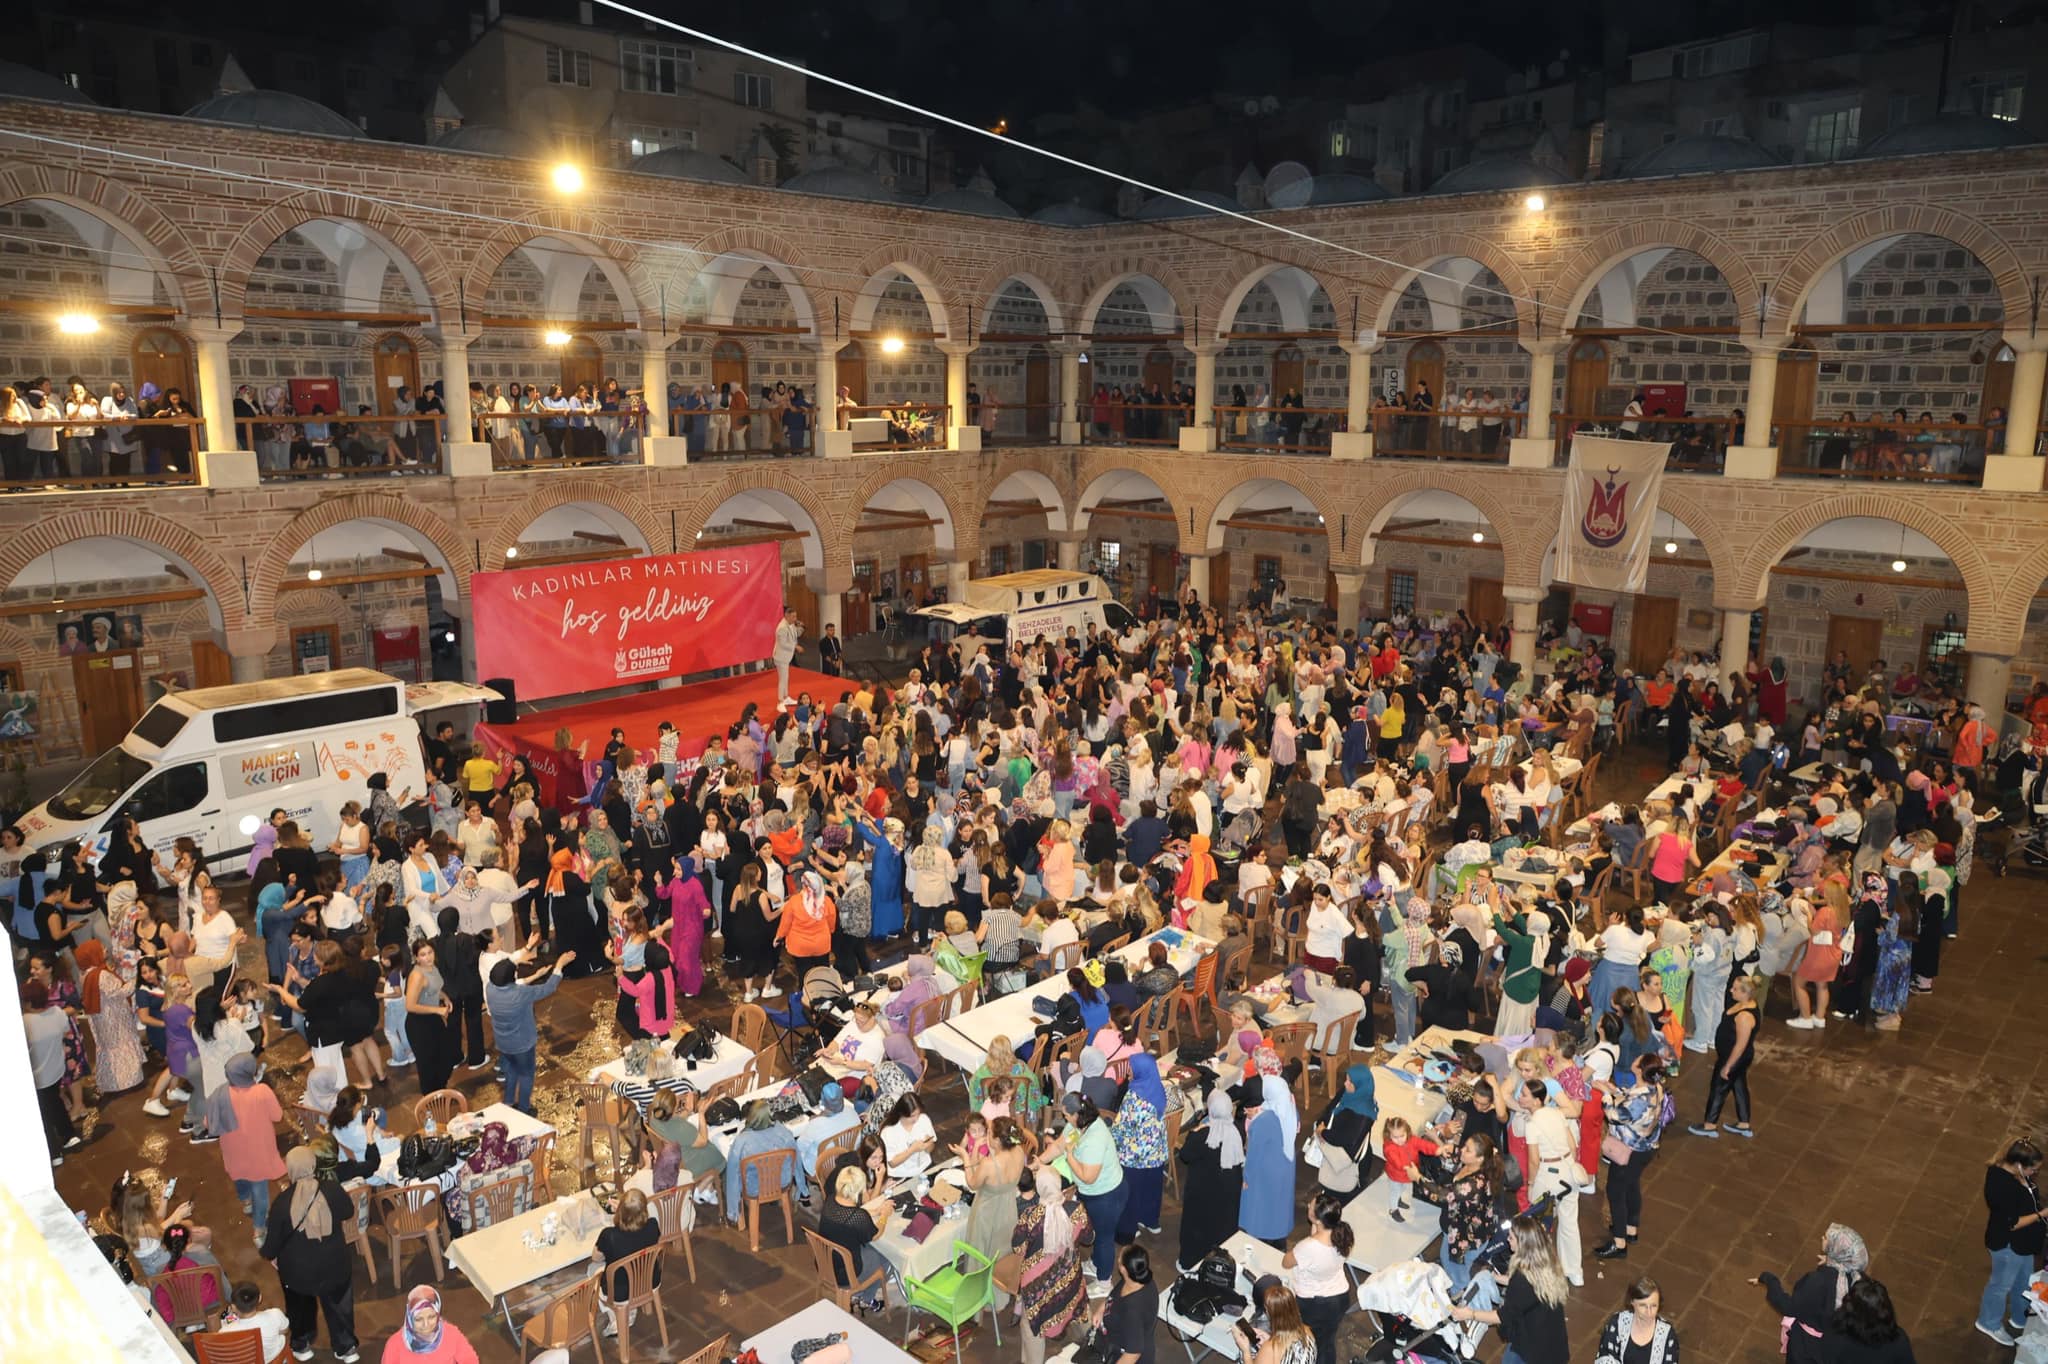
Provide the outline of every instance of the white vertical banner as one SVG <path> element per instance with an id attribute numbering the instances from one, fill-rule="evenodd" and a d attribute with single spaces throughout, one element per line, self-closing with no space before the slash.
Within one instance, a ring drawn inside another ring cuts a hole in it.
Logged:
<path id="1" fill-rule="evenodd" d="M 1553 581 L 1615 592 L 1636 593 L 1645 590 L 1660 488 L 1670 447 L 1665 444 L 1575 434 L 1561 507 Z"/>

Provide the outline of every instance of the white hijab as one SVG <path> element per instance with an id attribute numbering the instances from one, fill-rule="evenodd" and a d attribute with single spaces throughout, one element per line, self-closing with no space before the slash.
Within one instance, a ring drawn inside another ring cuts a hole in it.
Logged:
<path id="1" fill-rule="evenodd" d="M 1299 1129 L 1299 1116 L 1292 1092 L 1285 1079 L 1277 1075 L 1262 1075 L 1262 1107 L 1276 1115 L 1280 1121 L 1283 1140 L 1289 1159 L 1293 1159 Z"/>

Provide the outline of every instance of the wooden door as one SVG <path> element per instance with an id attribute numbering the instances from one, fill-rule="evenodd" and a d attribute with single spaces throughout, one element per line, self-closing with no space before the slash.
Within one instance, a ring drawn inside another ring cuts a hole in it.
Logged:
<path id="1" fill-rule="evenodd" d="M 1143 382 L 1148 393 L 1155 384 L 1164 392 L 1171 390 L 1175 377 L 1175 366 L 1172 352 L 1162 348 L 1150 350 L 1144 363 Z"/>
<path id="2" fill-rule="evenodd" d="M 2009 408 L 2014 365 L 2014 352 L 2009 345 L 2000 345 L 1986 365 L 1977 419 L 1981 424 L 1992 410 Z"/>
<path id="3" fill-rule="evenodd" d="M 1609 380 L 1609 354 L 1607 346 L 1599 340 L 1582 340 L 1573 345 L 1569 354 L 1564 413 L 1569 417 L 1588 417 L 1600 415 L 1599 400 Z"/>
<path id="4" fill-rule="evenodd" d="M 117 746 L 143 713 L 141 674 L 134 651 L 118 651 L 109 653 L 75 655 L 73 659 L 75 692 L 80 710 L 81 733 L 87 752 L 95 755 Z"/>
<path id="5" fill-rule="evenodd" d="M 1327 609 L 1334 613 L 1338 610 L 1338 585 L 1336 576 L 1333 570 L 1326 569 L 1325 580 L 1325 591 L 1324 604 Z M 1340 621 L 1340 627 L 1345 623 Z"/>
<path id="6" fill-rule="evenodd" d="M 1290 390 L 1301 392 L 1305 390 L 1306 378 L 1305 358 L 1299 346 L 1288 344 L 1277 348 L 1273 355 L 1271 388 L 1275 402 Z"/>
<path id="7" fill-rule="evenodd" d="M 374 368 L 377 397 L 377 410 L 380 415 L 390 415 L 395 409 L 396 394 L 401 385 L 416 399 L 420 385 L 418 350 L 412 341 L 402 333 L 389 333 L 377 342 L 374 352 Z"/>
<path id="8" fill-rule="evenodd" d="M 820 633 L 817 595 L 809 586 L 807 575 L 801 570 L 788 576 L 785 583 L 785 603 L 796 610 L 805 640 L 815 643 Z"/>
<path id="9" fill-rule="evenodd" d="M 877 565 L 875 560 L 859 560 L 853 566 L 852 585 L 844 595 L 841 628 L 842 638 L 849 639 L 871 632 L 873 625 L 873 613 L 872 602 L 877 583 Z"/>
<path id="10" fill-rule="evenodd" d="M 862 344 L 856 340 L 848 342 L 837 354 L 836 367 L 836 378 L 838 385 L 845 387 L 857 405 L 868 404 L 866 384 L 866 362 Z M 820 401 L 837 401 L 835 395 L 820 395 Z"/>
<path id="11" fill-rule="evenodd" d="M 1442 347 L 1434 341 L 1419 341 L 1409 347 L 1405 361 L 1407 392 L 1412 395 L 1425 381 L 1436 404 L 1441 407 L 1444 397 L 1445 358 Z"/>
<path id="12" fill-rule="evenodd" d="M 1230 599 L 1231 574 L 1230 555 L 1226 552 L 1211 554 L 1209 561 L 1209 578 L 1204 603 L 1221 609 L 1227 605 Z"/>
<path id="13" fill-rule="evenodd" d="M 1668 659 L 1675 642 L 1679 603 L 1677 597 L 1638 595 L 1633 600 L 1629 639 L 1629 667 L 1639 675 L 1651 677 Z"/>
<path id="14" fill-rule="evenodd" d="M 1811 350 L 1797 349 L 1780 354 L 1776 376 L 1772 417 L 1773 425 L 1800 424 L 1811 422 L 1813 416 L 1817 377 L 1817 355 Z"/>
<path id="15" fill-rule="evenodd" d="M 1147 586 L 1156 586 L 1162 599 L 1171 599 L 1174 594 L 1177 579 L 1176 550 L 1172 545 L 1154 544 L 1149 546 Z"/>
<path id="16" fill-rule="evenodd" d="M 714 390 L 729 383 L 736 389 L 746 389 L 748 384 L 748 358 L 745 348 L 737 341 L 721 340 L 713 346 L 711 360 L 711 377 Z"/>
<path id="17" fill-rule="evenodd" d="M 1494 630 L 1508 622 L 1502 580 L 1475 576 L 1468 578 L 1468 615 L 1482 629 Z"/>
<path id="18" fill-rule="evenodd" d="M 1831 662 L 1841 650 L 1846 652 L 1853 676 L 1861 676 L 1882 653 L 1883 622 L 1881 618 L 1830 615 L 1824 657 Z"/>
<path id="19" fill-rule="evenodd" d="M 916 606 L 924 603 L 928 586 L 929 556 L 924 554 L 899 556 L 898 579 L 898 590 L 901 597 Z"/>
<path id="20" fill-rule="evenodd" d="M 601 388 L 604 380 L 605 352 L 593 338 L 574 335 L 561 351 L 561 382 L 566 394 L 573 395 L 579 385 L 587 385 L 594 396 Z"/>
<path id="21" fill-rule="evenodd" d="M 1027 355 L 1025 367 L 1024 418 L 1024 432 L 1029 439 L 1044 439 L 1050 430 L 1052 394 L 1052 364 L 1050 354 L 1041 346 L 1033 345 Z"/>
<path id="22" fill-rule="evenodd" d="M 223 648 L 207 639 L 196 639 L 192 643 L 193 684 L 197 689 L 229 685 L 232 681 L 232 669 L 231 658 Z"/>
<path id="23" fill-rule="evenodd" d="M 154 384 L 161 393 L 178 388 L 195 410 L 197 397 L 189 350 L 181 335 L 167 328 L 148 328 L 137 334 L 131 346 L 131 397 L 138 399 L 144 384 Z"/>
<path id="24" fill-rule="evenodd" d="M 343 664 L 339 654 L 339 630 L 335 625 L 295 626 L 291 632 L 291 655 L 294 675 L 333 671 Z"/>

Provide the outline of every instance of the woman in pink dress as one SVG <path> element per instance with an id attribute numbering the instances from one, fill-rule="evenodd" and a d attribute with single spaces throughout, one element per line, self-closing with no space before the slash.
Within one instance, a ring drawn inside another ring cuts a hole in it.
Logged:
<path id="1" fill-rule="evenodd" d="M 666 880 L 657 877 L 656 899 L 666 900 L 669 908 L 668 940 L 677 997 L 693 998 L 700 993 L 703 983 L 702 948 L 706 926 L 712 911 L 691 858 L 679 857 L 673 859 L 674 875 Z"/>
<path id="2" fill-rule="evenodd" d="M 1839 883 L 1824 884 L 1811 917 L 1806 949 L 1794 973 L 1794 998 L 1800 1015 L 1788 1022 L 1788 1027 L 1810 1029 L 1825 1028 L 1828 1013 L 1830 985 L 1839 971 L 1842 955 L 1840 939 L 1850 920 L 1846 891 Z"/>

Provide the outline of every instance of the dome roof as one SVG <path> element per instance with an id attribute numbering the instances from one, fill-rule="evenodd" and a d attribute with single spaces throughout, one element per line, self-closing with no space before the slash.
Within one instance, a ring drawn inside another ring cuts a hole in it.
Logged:
<path id="1" fill-rule="evenodd" d="M 724 159 L 704 151 L 679 147 L 668 147 L 636 157 L 629 163 L 628 170 L 676 178 L 734 185 L 744 185 L 752 183 L 744 172 Z"/>
<path id="2" fill-rule="evenodd" d="M 1138 221 L 1157 221 L 1202 216 L 1206 216 L 1203 209 L 1182 200 L 1160 195 L 1149 200 L 1142 205 L 1136 215 Z M 1192 190 L 1186 196 L 1200 203 L 1232 212 L 1240 211 L 1236 200 L 1218 192 L 1206 190 Z"/>
<path id="3" fill-rule="evenodd" d="M 1270 207 L 1282 209 L 1365 202 L 1389 198 L 1391 193 L 1376 182 L 1355 174 L 1333 173 L 1289 182 L 1269 192 L 1268 200 Z"/>
<path id="4" fill-rule="evenodd" d="M 94 106 L 97 102 L 54 75 L 10 61 L 0 61 L 0 98 L 21 98 Z"/>
<path id="5" fill-rule="evenodd" d="M 1885 157 L 2000 148 L 2027 144 L 2033 141 L 2017 123 L 1973 114 L 1944 114 L 1932 119 L 1889 131 L 1872 140 L 1860 150 L 1858 157 Z"/>
<path id="6" fill-rule="evenodd" d="M 1702 134 L 1680 137 L 1634 161 L 1622 173 L 1624 177 L 1634 177 L 1734 171 L 1779 165 L 1781 160 L 1760 145 L 1745 138 Z"/>
<path id="7" fill-rule="evenodd" d="M 1565 176 L 1524 158 L 1503 156 L 1484 158 L 1452 170 L 1437 180 L 1429 189 L 1431 194 L 1521 190 L 1567 183 Z"/>
<path id="8" fill-rule="evenodd" d="M 888 203 L 898 202 L 897 196 L 871 174 L 841 164 L 827 163 L 797 175 L 782 184 L 781 189 L 830 197 Z"/>
<path id="9" fill-rule="evenodd" d="M 341 114 L 313 101 L 289 92 L 270 90 L 250 90 L 217 95 L 185 110 L 184 117 L 236 124 L 261 129 L 360 139 L 365 137 L 364 132 Z"/>
<path id="10" fill-rule="evenodd" d="M 923 206 L 928 208 L 994 218 L 1018 219 L 1022 216 L 1012 207 L 994 195 L 968 188 L 952 188 L 936 192 L 923 201 Z"/>
<path id="11" fill-rule="evenodd" d="M 1089 226 L 1114 221 L 1109 215 L 1075 202 L 1047 205 L 1030 215 L 1030 221 L 1045 224 L 1063 226 Z"/>
<path id="12" fill-rule="evenodd" d="M 436 148 L 510 157 L 533 157 L 536 148 L 526 137 L 500 126 L 480 123 L 461 125 L 447 130 L 434 139 L 433 144 Z"/>

